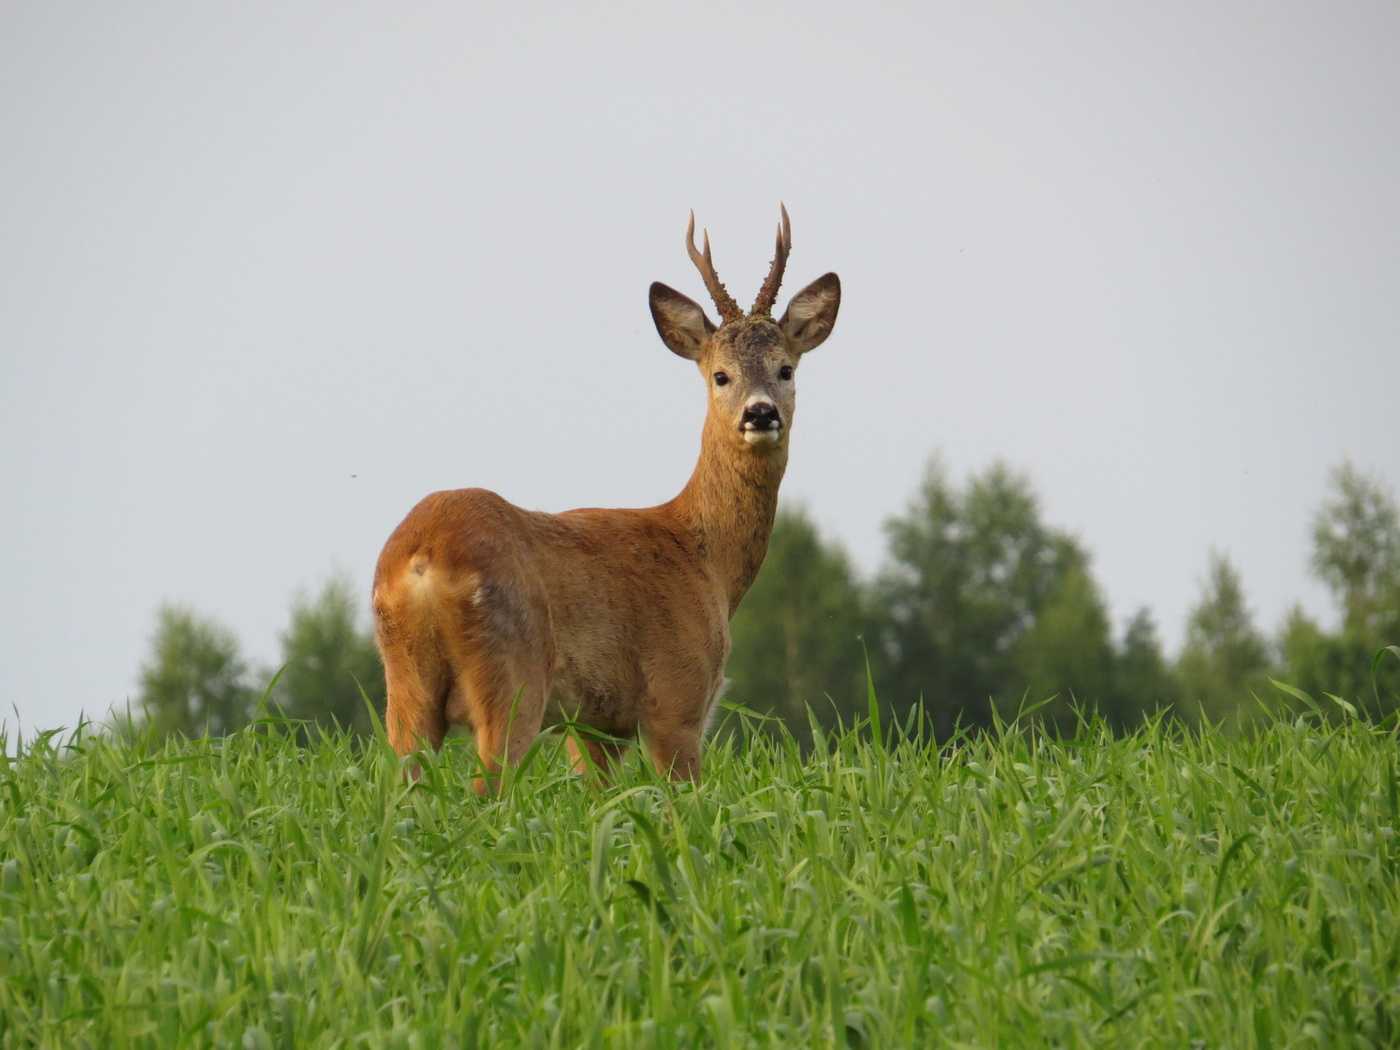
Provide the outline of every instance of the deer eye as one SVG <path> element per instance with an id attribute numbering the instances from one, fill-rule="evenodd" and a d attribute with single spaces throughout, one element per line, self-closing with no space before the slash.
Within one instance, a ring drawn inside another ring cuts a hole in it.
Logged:
<path id="1" fill-rule="evenodd" d="M 793 376 L 793 368 L 788 365 L 783 365 L 779 371 L 779 378 L 784 381 L 791 380 Z"/>
<path id="2" fill-rule="evenodd" d="M 716 386 L 725 386 L 729 381 L 729 376 L 724 371 L 719 371 L 714 374 L 713 378 Z"/>

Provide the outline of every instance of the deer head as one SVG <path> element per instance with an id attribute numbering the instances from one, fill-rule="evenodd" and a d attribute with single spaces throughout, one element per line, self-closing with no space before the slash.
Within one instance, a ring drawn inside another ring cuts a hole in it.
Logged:
<path id="1" fill-rule="evenodd" d="M 791 247 L 790 219 L 781 205 L 775 256 L 752 308 L 746 315 L 720 282 L 714 266 L 707 230 L 703 238 L 703 252 L 695 248 L 693 211 L 686 231 L 687 252 L 700 273 L 719 314 L 720 324 L 713 323 L 698 303 L 657 281 L 650 286 L 650 308 L 661 340 L 676 354 L 696 363 L 709 388 L 707 428 L 712 425 L 731 436 L 733 443 L 761 452 L 785 448 L 795 406 L 795 375 L 802 355 L 823 343 L 833 328 L 840 302 L 840 283 L 836 273 L 827 273 L 796 293 L 779 321 L 771 317 Z"/>

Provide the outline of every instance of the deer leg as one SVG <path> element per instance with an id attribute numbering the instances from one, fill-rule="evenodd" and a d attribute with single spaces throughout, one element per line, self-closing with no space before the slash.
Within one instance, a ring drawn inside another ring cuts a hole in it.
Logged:
<path id="1" fill-rule="evenodd" d="M 701 742 L 715 695 L 722 680 L 718 671 L 701 675 L 692 666 L 657 664 L 652 667 L 647 682 L 647 693 L 640 725 L 649 755 L 658 773 L 675 781 L 689 781 L 699 784 L 701 777 Z"/>
<path id="2" fill-rule="evenodd" d="M 383 652 L 387 694 L 385 724 L 389 742 L 398 756 L 403 757 L 421 745 L 440 750 L 446 730 L 446 724 L 440 690 L 437 681 L 425 680 L 424 670 L 404 654 L 386 646 Z M 413 773 L 416 780 L 419 772 L 415 769 Z"/>
<path id="3" fill-rule="evenodd" d="M 479 795 L 494 793 L 499 787 L 503 763 L 517 764 L 541 731 L 547 690 L 547 679 L 542 669 L 518 666 L 513 660 L 505 668 L 472 675 L 473 682 L 465 689 L 478 751 L 484 772 L 474 780 L 474 788 Z M 506 669 L 516 665 L 516 670 Z"/>
<path id="4" fill-rule="evenodd" d="M 646 745 L 653 763 L 658 773 L 678 782 L 687 780 L 699 784 L 701 771 L 700 746 L 701 733 L 698 726 L 677 726 L 663 729 L 653 729 L 646 737 Z"/>
<path id="5" fill-rule="evenodd" d="M 609 773 L 612 765 L 622 757 L 625 745 L 621 742 L 571 734 L 566 739 L 566 744 L 574 772 L 586 776 L 592 769 L 600 782 L 605 785 L 610 783 Z"/>

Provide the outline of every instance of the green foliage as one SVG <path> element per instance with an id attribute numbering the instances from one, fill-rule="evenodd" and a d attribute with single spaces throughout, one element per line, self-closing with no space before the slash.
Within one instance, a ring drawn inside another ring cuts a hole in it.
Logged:
<path id="1" fill-rule="evenodd" d="M 1332 693 L 1352 699 L 1378 719 L 1396 710 L 1400 688 L 1400 662 L 1374 662 L 1375 654 L 1388 644 L 1400 643 L 1400 513 L 1392 496 L 1378 483 L 1346 464 L 1332 473 L 1332 493 L 1314 520 L 1312 568 L 1332 592 L 1341 614 L 1341 629 L 1330 634 L 1295 608 L 1285 625 L 1281 641 L 1286 677 L 1314 697 Z"/>
<path id="2" fill-rule="evenodd" d="M 360 609 L 363 602 L 347 579 L 340 577 L 330 579 L 315 598 L 298 598 L 292 610 L 289 626 L 281 637 L 283 670 L 275 696 L 287 714 L 328 728 L 337 725 L 363 732 L 370 731 L 369 714 L 358 690 L 361 685 L 379 710 L 383 708 L 385 693 L 383 668 L 372 636 L 360 626 Z"/>
<path id="3" fill-rule="evenodd" d="M 1076 721 L 1070 698 L 1085 706 L 1112 708 L 1115 695 L 1115 660 L 1107 611 L 1099 590 L 1084 568 L 1074 565 L 1067 570 L 1018 643 L 1015 660 L 1030 697 L 1037 699 L 1054 695 L 1058 702 L 1042 711 L 1042 716 L 1050 719 L 1063 730 L 1072 730 Z"/>
<path id="4" fill-rule="evenodd" d="M 1087 571 L 1087 558 L 1074 539 L 1043 524 L 1028 481 L 998 464 L 957 490 L 934 460 L 906 512 L 886 522 L 891 562 L 875 584 L 873 605 L 883 618 L 878 669 L 882 690 L 900 712 L 922 698 L 939 736 L 948 736 L 957 722 L 988 726 L 994 699 L 1014 710 L 1035 675 L 1051 691 L 1097 692 L 1104 680 L 1096 663 L 1105 651 L 1107 623 Z M 1055 624 L 1045 623 L 1038 638 L 1035 633 L 1039 616 L 1054 605 Z M 1065 676 L 1089 670 L 1089 679 L 1079 682 Z M 1054 644 L 1071 646 L 1072 652 L 1051 653 Z"/>
<path id="5" fill-rule="evenodd" d="M 1267 644 L 1254 625 L 1247 606 L 1239 574 L 1225 555 L 1212 551 L 1208 574 L 1201 600 L 1189 615 L 1186 640 L 1178 665 L 1184 703 L 1199 716 L 1217 722 L 1237 721 L 1252 709 L 1240 703 L 1241 697 L 1272 694 L 1267 685 L 1270 662 Z"/>
<path id="6" fill-rule="evenodd" d="M 247 667 L 240 655 L 237 639 L 228 629 L 189 610 L 169 605 L 159 608 L 151 655 L 139 672 L 138 715 L 156 734 L 223 735 L 245 724 L 251 717 L 256 696 L 246 683 Z"/>
<path id="7" fill-rule="evenodd" d="M 1347 627 L 1359 633 L 1400 634 L 1400 513 L 1393 498 L 1377 480 L 1364 476 L 1348 462 L 1332 472 L 1332 494 L 1314 519 L 1312 566 L 1319 577 L 1329 586 L 1341 605 Z"/>
<path id="8" fill-rule="evenodd" d="M 1142 608 L 1129 620 L 1115 663 L 1114 700 L 1104 713 L 1117 728 L 1126 728 L 1151 713 L 1172 706 L 1180 697 L 1180 688 L 1164 656 L 1155 622 L 1149 609 Z"/>
<path id="9" fill-rule="evenodd" d="M 1338 633 L 1328 633 L 1296 606 L 1286 619 L 1280 639 L 1282 661 L 1289 681 L 1314 697 L 1329 692 L 1364 701 L 1371 692 L 1369 655 L 1361 644 L 1344 629 Z"/>
<path id="10" fill-rule="evenodd" d="M 778 716 L 803 745 L 811 742 L 807 708 L 828 728 L 840 718 L 848 726 L 864 706 L 865 676 L 861 639 L 866 630 L 865 597 L 845 552 L 822 538 L 809 515 L 800 509 L 785 509 L 778 516 L 761 572 L 731 622 L 733 645 L 726 673 L 732 682 L 727 694 L 758 711 Z"/>
<path id="11" fill-rule="evenodd" d="M 504 797 L 480 803 L 471 791 L 472 748 L 454 740 L 413 788 L 382 745 L 343 732 L 309 742 L 268 723 L 218 740 L 169 741 L 153 756 L 101 737 L 28 742 L 14 759 L 0 740 L 0 1047 L 144 1046 L 975 1047 L 1395 1046 L 1400 1034 L 1400 778 L 1393 734 L 1357 721 L 1332 726 L 1311 718 L 1266 720 L 1247 735 L 1196 734 L 1156 719 L 1119 738 L 1098 722 L 1068 740 L 995 729 L 942 747 L 903 741 L 878 749 L 866 734 L 846 733 L 804 758 L 765 734 L 711 750 L 700 790 L 657 784 L 634 757 L 602 792 L 571 778 L 555 737 Z"/>

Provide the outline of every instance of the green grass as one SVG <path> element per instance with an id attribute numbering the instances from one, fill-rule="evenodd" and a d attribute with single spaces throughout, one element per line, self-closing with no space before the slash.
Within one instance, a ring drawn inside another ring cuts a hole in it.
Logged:
<path id="1" fill-rule="evenodd" d="M 391 754 L 331 737 L 304 748 L 276 726 L 146 751 L 96 736 L 24 744 L 19 758 L 0 758 L 0 1047 L 149 1045 L 316 1046 L 1186 1046 L 1233 1047 L 1395 1045 L 1400 1039 L 1400 778 L 1395 735 L 1356 723 L 1278 720 L 1251 737 L 1195 736 L 1157 724 L 1118 740 L 1092 725 L 1068 741 L 1006 731 L 940 750 L 908 745 L 884 751 L 852 733 L 810 759 L 772 741 L 711 749 L 702 790 L 657 785 L 632 756 L 614 788 L 593 791 L 567 774 L 554 736 L 502 798 L 482 803 L 471 794 L 469 748 L 456 741 L 410 789 Z"/>

